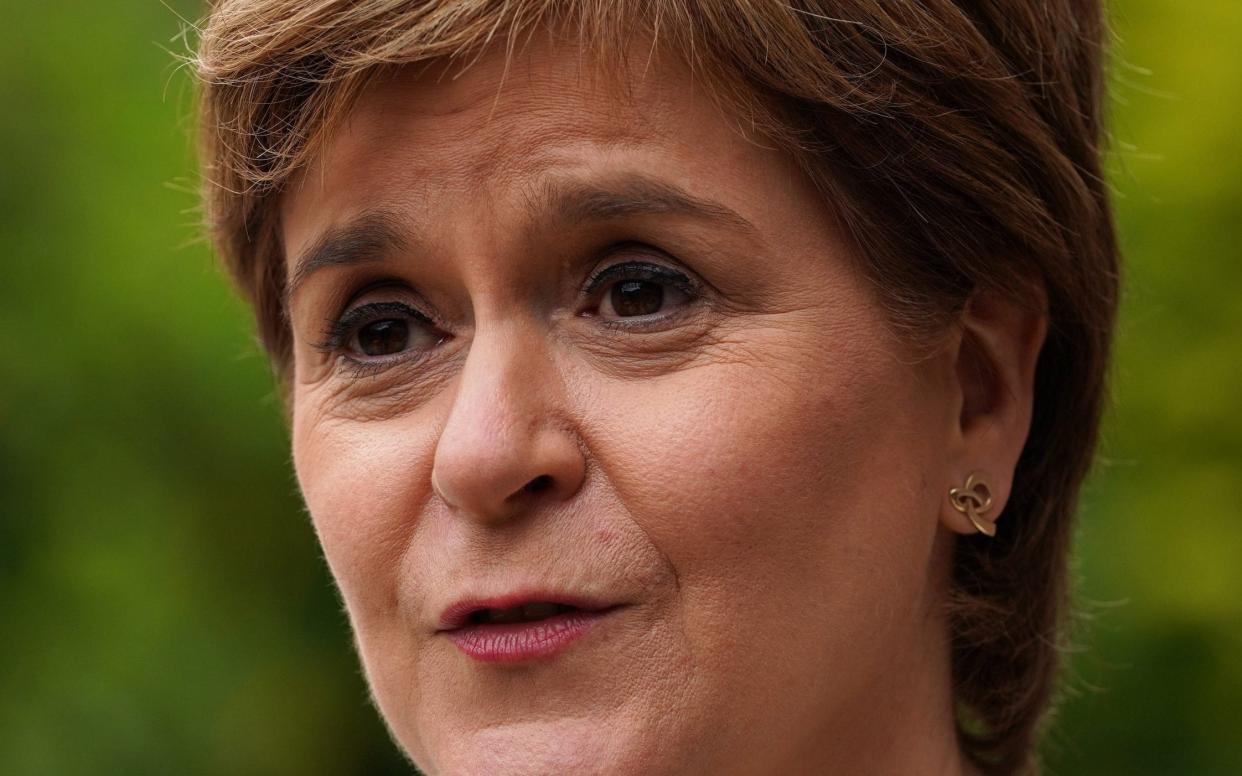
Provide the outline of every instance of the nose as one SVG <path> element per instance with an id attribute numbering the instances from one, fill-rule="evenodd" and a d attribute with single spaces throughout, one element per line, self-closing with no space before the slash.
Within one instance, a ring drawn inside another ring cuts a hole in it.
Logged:
<path id="1" fill-rule="evenodd" d="M 536 502 L 568 499 L 578 490 L 585 475 L 586 463 L 579 443 L 556 410 L 564 391 L 537 333 L 524 333 L 512 327 L 476 335 L 458 378 L 457 390 L 449 416 L 436 445 L 431 478 L 435 493 L 462 517 L 485 523 L 503 522 L 535 508 Z"/>

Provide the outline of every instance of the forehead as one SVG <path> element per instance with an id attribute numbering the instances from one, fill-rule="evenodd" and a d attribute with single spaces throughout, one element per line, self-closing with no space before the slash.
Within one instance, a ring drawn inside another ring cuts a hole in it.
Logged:
<path id="1" fill-rule="evenodd" d="M 538 39 L 511 53 L 498 45 L 470 63 L 435 63 L 402 66 L 369 84 L 311 164 L 288 188 L 281 209 L 287 236 L 307 233 L 309 224 L 335 221 L 373 206 L 377 194 L 422 209 L 431 199 L 506 189 L 532 191 L 554 171 L 599 172 L 572 168 L 622 166 L 674 174 L 668 163 L 675 161 L 684 178 L 695 177 L 695 168 L 726 166 L 744 135 L 693 78 L 681 59 L 650 47 L 636 46 L 630 58 L 606 65 L 578 46 Z M 702 191 L 703 176 L 695 187 Z"/>

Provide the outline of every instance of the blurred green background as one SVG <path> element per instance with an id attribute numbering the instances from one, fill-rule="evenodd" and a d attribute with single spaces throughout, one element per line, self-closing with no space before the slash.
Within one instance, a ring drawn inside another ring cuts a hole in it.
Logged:
<path id="1" fill-rule="evenodd" d="M 173 65 L 181 20 L 201 14 L 199 3 L 65 1 L 7 4 L 0 34 L 0 492 L 0 774 L 374 774 L 407 772 L 367 699 L 343 614 L 295 492 L 277 398 L 242 305 L 234 299 L 197 232 L 189 79 Z M 1232 0 L 1178 4 L 1153 0 L 1115 0 L 1112 182 L 1128 268 L 1111 410 L 1100 465 L 1086 489 L 1076 564 L 1095 617 L 1073 662 L 1071 692 L 1045 747 L 1049 774 L 1242 774 L 1242 525 L 1235 506 L 1242 491 L 1242 277 L 1242 8 Z"/>

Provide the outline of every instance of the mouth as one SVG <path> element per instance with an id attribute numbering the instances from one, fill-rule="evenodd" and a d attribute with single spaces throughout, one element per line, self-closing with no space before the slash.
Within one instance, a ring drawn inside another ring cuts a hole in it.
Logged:
<path id="1" fill-rule="evenodd" d="M 622 606 L 587 600 L 537 594 L 505 597 L 501 599 L 464 601 L 449 607 L 442 615 L 438 632 L 444 635 L 465 655 L 477 661 L 491 663 L 515 663 L 551 657 L 561 652 Z"/>

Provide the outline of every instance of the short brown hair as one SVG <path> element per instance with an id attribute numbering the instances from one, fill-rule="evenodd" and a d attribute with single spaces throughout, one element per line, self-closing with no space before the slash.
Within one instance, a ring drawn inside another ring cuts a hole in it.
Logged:
<path id="1" fill-rule="evenodd" d="M 207 213 L 215 244 L 256 313 L 262 340 L 283 376 L 291 360 L 290 333 L 282 305 L 285 266 L 278 225 L 278 202 L 286 181 L 309 160 L 370 78 L 389 66 L 476 54 L 494 39 L 514 40 L 539 26 L 564 26 L 604 58 L 637 32 L 651 34 L 675 51 L 692 52 L 690 64 L 717 97 L 796 156 L 857 241 L 863 263 L 898 330 L 917 338 L 945 330 L 977 289 L 990 289 L 1029 303 L 1044 293 L 1051 326 L 1037 369 L 1033 420 L 1006 509 L 1005 530 L 994 540 L 960 539 L 954 554 L 950 620 L 955 701 L 962 750 L 987 773 L 1012 773 L 1034 767 L 1033 743 L 1053 695 L 1069 601 L 1066 566 L 1077 493 L 1096 444 L 1118 289 L 1118 256 L 1100 157 L 1105 25 L 1099 0 L 897 0 L 571 0 L 317 0 L 221 0 L 203 27 L 195 64 L 200 80 Z"/>

